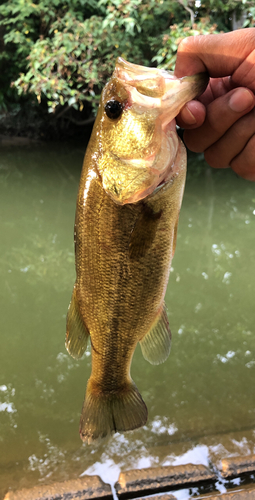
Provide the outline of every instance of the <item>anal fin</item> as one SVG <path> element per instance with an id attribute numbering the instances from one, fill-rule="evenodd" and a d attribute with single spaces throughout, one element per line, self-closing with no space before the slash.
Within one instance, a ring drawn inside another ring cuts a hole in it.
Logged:
<path id="1" fill-rule="evenodd" d="M 140 342 L 141 349 L 143 354 L 144 358 L 152 364 L 158 364 L 162 363 L 166 360 L 170 353 L 171 343 L 171 332 L 169 326 L 166 310 L 164 304 L 161 312 L 150 330 L 143 338 Z"/>
<path id="2" fill-rule="evenodd" d="M 82 317 L 80 312 L 79 305 L 77 300 L 76 285 L 74 285 L 73 292 L 67 315 L 66 332 L 66 338 L 65 345 L 68 352 L 73 358 L 77 359 L 81 358 L 85 351 L 86 350 L 89 333 L 85 325 Z"/>

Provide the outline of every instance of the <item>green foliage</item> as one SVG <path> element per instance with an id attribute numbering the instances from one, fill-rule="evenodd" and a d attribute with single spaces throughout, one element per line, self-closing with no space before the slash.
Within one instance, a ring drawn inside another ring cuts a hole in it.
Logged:
<path id="1" fill-rule="evenodd" d="M 182 38 L 192 35 L 207 34 L 221 30 L 228 31 L 231 27 L 231 16 L 235 13 L 236 18 L 240 17 L 244 10 L 247 14 L 245 25 L 252 25 L 255 12 L 252 0 L 204 0 L 201 4 L 199 0 L 30 0 L 4 0 L 0 6 L 0 29 L 4 30 L 4 49 L 0 54 L 0 108 L 4 109 L 10 101 L 19 102 L 23 94 L 36 97 L 38 103 L 46 102 L 50 112 L 71 107 L 81 111 L 86 101 L 95 105 L 103 86 L 113 71 L 116 57 L 121 56 L 135 63 L 145 65 L 159 65 L 173 70 L 178 46 Z"/>
<path id="2" fill-rule="evenodd" d="M 217 33 L 217 25 L 215 24 L 212 25 L 209 18 L 201 18 L 199 22 L 194 24 L 190 27 L 187 22 L 172 25 L 167 33 L 165 33 L 161 41 L 161 45 L 156 54 L 152 59 L 153 63 L 156 60 L 157 66 L 162 67 L 169 70 L 174 70 L 176 59 L 177 52 L 179 43 L 187 36 L 206 35 L 212 33 Z"/>
<path id="3" fill-rule="evenodd" d="M 30 92 L 35 94 L 39 102 L 44 94 L 52 112 L 57 106 L 66 104 L 82 108 L 84 100 L 95 102 L 103 86 L 113 71 L 116 57 L 121 56 L 139 64 L 149 65 L 152 55 L 151 47 L 148 41 L 155 32 L 155 24 L 158 31 L 163 31 L 169 23 L 168 18 L 172 1 L 162 2 L 158 0 L 151 0 L 149 4 L 141 0 L 112 0 L 100 0 L 97 4 L 97 14 L 82 20 L 81 12 L 78 14 L 69 10 L 61 16 L 56 14 L 55 18 L 49 26 L 47 36 L 41 36 L 29 47 L 30 52 L 27 58 L 28 62 L 27 70 L 21 74 L 14 84 L 20 94 Z"/>
<path id="4" fill-rule="evenodd" d="M 29 63 L 27 58 L 33 50 L 35 44 L 43 41 L 45 37 L 49 35 L 52 24 L 57 19 L 63 17 L 68 12 L 79 19 L 81 16 L 80 9 L 83 8 L 83 19 L 92 15 L 97 7 L 97 0 L 65 0 L 64 2 L 60 0 L 44 0 L 40 1 L 22 0 L 8 0 L 0 3 L 0 25 L 3 32 L 4 50 L 0 52 L 0 106 L 4 109 L 7 103 L 20 100 L 17 95 L 16 88 L 19 94 L 24 93 L 26 87 L 20 88 L 14 84 L 12 91 L 10 88 L 12 82 L 16 80 L 20 72 L 26 73 L 27 67 L 30 71 Z"/>

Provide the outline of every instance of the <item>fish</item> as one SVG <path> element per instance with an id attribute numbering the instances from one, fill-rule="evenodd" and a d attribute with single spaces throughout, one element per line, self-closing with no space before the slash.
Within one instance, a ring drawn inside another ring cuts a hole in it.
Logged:
<path id="1" fill-rule="evenodd" d="M 147 407 L 130 375 L 130 368 L 133 355 L 139 342 L 145 360 L 156 365 L 165 361 L 170 353 L 171 336 L 164 299 L 176 243 L 177 229 L 186 176 L 186 150 L 176 131 L 175 117 L 185 103 L 202 93 L 205 89 L 208 81 L 206 73 L 185 77 L 178 79 L 169 71 L 137 65 L 118 57 L 113 74 L 103 90 L 91 137 L 85 155 L 78 192 L 74 230 L 76 279 L 67 315 L 66 348 L 70 355 L 76 359 L 83 357 L 89 338 L 91 344 L 92 370 L 88 381 L 80 421 L 80 435 L 82 440 L 89 444 L 106 437 L 115 432 L 122 432 L 138 428 L 146 423 L 148 414 Z"/>

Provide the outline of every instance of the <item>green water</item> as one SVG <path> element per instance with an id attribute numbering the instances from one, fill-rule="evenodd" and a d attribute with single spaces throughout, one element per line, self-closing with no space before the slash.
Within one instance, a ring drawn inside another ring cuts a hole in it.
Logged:
<path id="1" fill-rule="evenodd" d="M 116 482 L 120 470 L 172 463 L 211 463 L 225 456 L 255 453 L 255 337 L 254 314 L 255 278 L 255 185 L 238 178 L 230 170 L 213 171 L 198 157 L 191 158 L 179 228 L 177 247 L 166 298 L 173 340 L 170 358 L 162 366 L 151 366 L 144 360 L 138 346 L 132 365 L 132 375 L 148 406 L 149 418 L 146 427 L 123 435 L 118 434 L 101 444 L 88 447 L 80 441 L 78 430 L 81 406 L 91 367 L 90 353 L 80 362 L 73 360 L 64 349 L 65 319 L 74 281 L 73 228 L 77 189 L 85 146 L 68 146 L 57 144 L 25 148 L 2 148 L 0 156 L 0 274 L 1 278 L 0 423 L 0 499 L 7 490 L 78 477 L 81 473 L 99 474 L 107 482 Z"/>

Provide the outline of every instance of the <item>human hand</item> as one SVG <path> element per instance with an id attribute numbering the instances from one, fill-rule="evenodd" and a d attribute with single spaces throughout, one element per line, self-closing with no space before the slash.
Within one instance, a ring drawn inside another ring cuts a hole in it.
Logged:
<path id="1" fill-rule="evenodd" d="M 205 159 L 212 167 L 221 168 L 230 167 L 239 175 L 250 180 L 255 180 L 255 73 L 255 29 L 251 28 L 223 34 L 189 37 L 183 40 L 179 46 L 175 71 L 176 77 L 207 71 L 211 77 L 208 87 L 202 96 L 196 101 L 190 101 L 182 110 L 177 118 L 177 124 L 186 129 L 184 133 L 184 141 L 189 149 L 196 152 L 204 152 Z"/>

